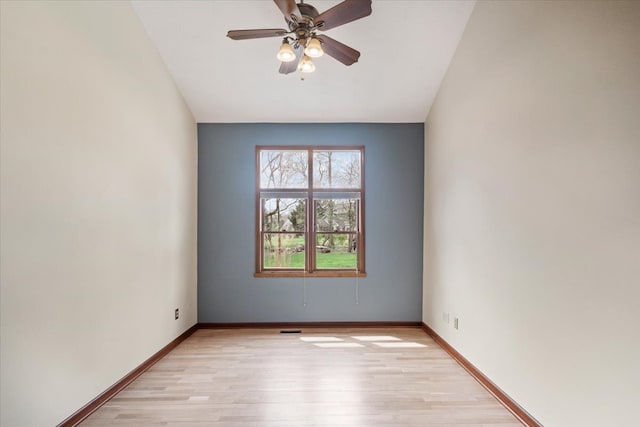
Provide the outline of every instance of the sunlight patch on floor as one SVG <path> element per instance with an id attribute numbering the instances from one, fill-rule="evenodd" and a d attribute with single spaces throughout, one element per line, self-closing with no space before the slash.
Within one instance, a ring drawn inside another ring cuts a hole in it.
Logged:
<path id="1" fill-rule="evenodd" d="M 360 341 L 371 342 L 393 341 L 401 341 L 401 339 L 396 337 L 390 336 L 353 336 L 350 338 L 353 338 Z"/>

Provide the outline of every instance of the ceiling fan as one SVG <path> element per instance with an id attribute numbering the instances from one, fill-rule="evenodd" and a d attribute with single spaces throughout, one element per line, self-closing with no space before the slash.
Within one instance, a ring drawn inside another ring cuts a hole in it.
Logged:
<path id="1" fill-rule="evenodd" d="M 360 52 L 325 35 L 318 35 L 316 31 L 325 31 L 370 15 L 372 11 L 371 6 L 372 0 L 345 0 L 320 14 L 316 8 L 302 0 L 298 3 L 293 0 L 273 0 L 283 14 L 289 29 L 264 29 L 234 30 L 228 31 L 227 36 L 234 40 L 241 40 L 272 37 L 284 37 L 280 48 L 276 56 L 282 63 L 279 70 L 280 74 L 288 74 L 298 70 L 304 73 L 314 72 L 315 68 L 312 58 L 320 57 L 325 53 L 342 63 L 349 66 L 358 61 Z"/>

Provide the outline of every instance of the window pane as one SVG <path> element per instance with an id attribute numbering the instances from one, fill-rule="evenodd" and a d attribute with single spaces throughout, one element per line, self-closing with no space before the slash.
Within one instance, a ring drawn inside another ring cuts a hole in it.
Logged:
<path id="1" fill-rule="evenodd" d="M 262 214 L 263 222 L 262 231 L 283 231 L 304 233 L 305 229 L 305 209 L 306 199 L 272 198 L 264 198 Z"/>
<path id="2" fill-rule="evenodd" d="M 361 188 L 361 172 L 360 151 L 355 150 L 341 151 L 314 151 L 313 154 L 314 169 L 313 184 L 315 188 Z"/>
<path id="3" fill-rule="evenodd" d="M 322 199 L 315 201 L 315 219 L 316 231 L 332 232 L 341 231 L 358 231 L 357 221 L 358 215 L 358 199 Z"/>
<path id="4" fill-rule="evenodd" d="M 308 155 L 307 151 L 282 150 L 262 150 L 260 153 L 260 188 L 308 188 Z"/>
<path id="5" fill-rule="evenodd" d="M 318 269 L 348 269 L 355 270 L 357 263 L 357 237 L 353 234 L 317 234 L 316 257 L 316 265 Z"/>
<path id="6" fill-rule="evenodd" d="M 296 234 L 284 233 L 277 234 L 269 233 L 264 234 L 263 268 L 276 268 L 299 269 L 304 269 L 305 264 L 304 243 L 304 236 L 300 236 Z"/>

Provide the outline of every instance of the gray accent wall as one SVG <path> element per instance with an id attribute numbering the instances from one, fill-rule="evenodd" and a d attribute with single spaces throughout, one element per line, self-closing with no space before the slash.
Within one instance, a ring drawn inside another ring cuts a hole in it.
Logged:
<path id="1" fill-rule="evenodd" d="M 337 124 L 198 124 L 198 322 L 281 322 L 304 321 L 421 321 L 423 240 L 424 128 L 423 123 L 401 124 L 341 123 Z M 255 149 L 256 145 L 363 145 L 365 149 L 365 192 L 366 260 L 367 278 L 255 278 Z"/>

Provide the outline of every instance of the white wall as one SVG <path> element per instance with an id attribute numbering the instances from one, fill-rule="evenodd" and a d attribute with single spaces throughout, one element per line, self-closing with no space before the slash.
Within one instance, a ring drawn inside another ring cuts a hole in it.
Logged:
<path id="1" fill-rule="evenodd" d="M 196 123 L 128 2 L 1 2 L 1 409 L 1 426 L 43 426 L 56 424 L 88 402 L 196 322 Z M 182 317 L 176 322 L 172 314 L 178 306 Z"/>
<path id="2" fill-rule="evenodd" d="M 547 427 L 637 425 L 635 410 L 640 399 L 640 108 L 640 2 L 478 2 L 426 123 L 425 262 L 423 320 Z M 443 311 L 460 318 L 460 330 L 443 321 Z"/>

